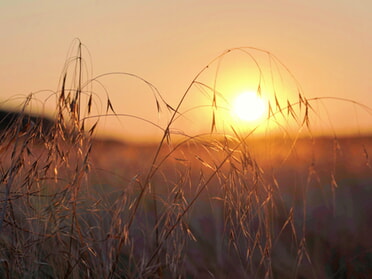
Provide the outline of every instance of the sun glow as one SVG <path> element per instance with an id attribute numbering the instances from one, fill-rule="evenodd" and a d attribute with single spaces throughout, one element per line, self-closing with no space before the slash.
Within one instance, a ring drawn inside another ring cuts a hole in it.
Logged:
<path id="1" fill-rule="evenodd" d="M 232 108 L 232 112 L 233 116 L 238 118 L 244 121 L 251 122 L 256 121 L 264 117 L 267 113 L 267 105 L 264 99 L 253 92 L 244 92 L 236 97 L 233 104 Z"/>

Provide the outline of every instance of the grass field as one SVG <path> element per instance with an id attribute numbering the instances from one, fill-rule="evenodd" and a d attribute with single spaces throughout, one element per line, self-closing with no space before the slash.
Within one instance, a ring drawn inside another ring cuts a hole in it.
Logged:
<path id="1" fill-rule="evenodd" d="M 55 120 L 51 123 L 26 116 L 26 112 L 33 100 L 31 94 L 22 104 L 18 118 L 7 124 L 0 135 L 0 180 L 1 184 L 0 239 L 0 277 L 5 278 L 367 278 L 372 271 L 371 206 L 369 202 L 372 179 L 370 161 L 372 136 L 322 137 L 311 133 L 309 111 L 313 109 L 309 100 L 300 94 L 298 102 L 272 105 L 273 113 L 267 117 L 294 118 L 300 129 L 310 131 L 299 136 L 284 132 L 282 136 L 241 134 L 232 129 L 232 134 L 213 134 L 217 126 L 214 116 L 216 95 L 212 89 L 211 104 L 213 119 L 211 133 L 194 135 L 179 134 L 175 136 L 170 132 L 175 119 L 182 114 L 181 105 L 187 95 L 187 91 L 177 107 L 167 106 L 172 116 L 164 128 L 162 139 L 151 144 L 127 143 L 95 137 L 96 122 L 87 121 L 106 117 L 105 113 L 96 118 L 91 115 L 94 96 L 82 80 L 81 43 L 76 56 L 68 61 L 61 79 L 61 89 L 53 94 L 56 98 Z M 107 95 L 106 113 L 115 113 L 114 106 Z M 155 91 L 156 107 L 162 101 Z M 197 78 L 191 83 L 200 85 Z M 42 127 L 43 123 L 48 123 L 48 129 Z M 72 79 L 68 74 L 72 67 Z"/>
<path id="2" fill-rule="evenodd" d="M 230 161 L 211 182 L 187 214 L 188 229 L 192 232 L 182 250 L 184 256 L 181 265 L 185 265 L 185 273 L 192 277 L 230 278 L 263 277 L 266 271 L 265 260 L 270 262 L 271 276 L 275 278 L 367 278 L 371 270 L 371 230 L 369 225 L 371 208 L 369 201 L 372 180 L 371 171 L 366 153 L 372 149 L 372 137 L 344 137 L 336 140 L 332 138 L 300 139 L 292 151 L 289 143 L 279 139 L 267 141 L 257 140 L 248 143 L 254 151 L 256 160 L 260 167 L 260 182 L 256 182 L 238 160 L 234 164 L 233 169 Z M 192 200 L 203 179 L 199 175 L 208 173 L 207 162 L 202 162 L 197 159 L 203 152 L 201 146 L 187 146 L 180 149 L 178 153 L 173 153 L 166 165 L 154 179 L 157 186 L 157 195 L 160 205 L 172 198 L 168 195 L 176 190 L 182 180 L 184 204 Z M 101 170 L 108 166 L 116 175 L 108 174 L 109 185 L 121 185 L 121 178 L 128 181 L 143 171 L 145 159 L 156 152 L 156 146 L 107 145 L 102 142 L 96 148 L 98 154 L 106 153 L 109 160 L 93 153 L 94 161 Z M 257 193 L 258 189 L 254 189 L 255 182 L 265 187 L 265 192 Z M 144 209 L 153 219 L 153 208 L 149 205 Z M 104 172 L 97 171 L 95 179 L 105 177 Z M 216 154 L 210 154 L 214 162 L 218 161 Z M 265 249 L 269 249 L 269 255 L 264 254 Z M 166 204 L 164 211 L 170 205 Z M 257 236 L 263 237 L 258 241 Z"/>

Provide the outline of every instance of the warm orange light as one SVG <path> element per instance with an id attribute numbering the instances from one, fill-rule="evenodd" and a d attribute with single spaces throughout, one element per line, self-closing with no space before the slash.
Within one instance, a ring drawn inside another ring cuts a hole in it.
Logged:
<path id="1" fill-rule="evenodd" d="M 232 114 L 236 117 L 243 121 L 252 122 L 264 117 L 267 113 L 267 105 L 264 99 L 259 96 L 253 92 L 244 92 L 236 97 L 233 104 L 232 110 Z"/>

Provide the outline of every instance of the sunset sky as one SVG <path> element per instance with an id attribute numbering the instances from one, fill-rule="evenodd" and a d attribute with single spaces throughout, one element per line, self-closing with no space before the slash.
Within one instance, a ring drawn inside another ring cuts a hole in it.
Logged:
<path id="1" fill-rule="evenodd" d="M 14 96 L 25 95 L 44 89 L 57 90 L 62 69 L 73 40 L 78 37 L 89 51 L 91 57 L 85 52 L 85 60 L 93 66 L 91 77 L 108 72 L 126 72 L 135 74 L 152 83 L 157 88 L 168 103 L 175 107 L 196 74 L 214 58 L 227 49 L 246 46 L 267 50 L 283 62 L 300 84 L 304 95 L 308 98 L 330 96 L 352 99 L 372 108 L 372 0 L 312 0 L 286 0 L 242 1 L 202 0 L 127 1 L 111 0 L 47 1 L 5 0 L 0 2 L 0 101 L 3 102 Z M 167 116 L 158 116 L 155 111 L 151 91 L 137 81 L 115 76 L 114 80 L 106 79 L 111 100 L 117 112 L 134 114 L 160 124 Z M 326 118 L 331 119 L 332 125 L 324 124 L 323 130 L 331 126 L 339 131 L 352 128 L 370 131 L 371 117 L 356 106 L 335 101 L 325 102 L 313 105 L 327 111 Z M 119 124 L 113 124 L 115 120 L 111 117 L 102 123 L 110 133 L 122 131 L 137 136 L 147 136 L 152 133 L 146 125 L 139 122 L 128 124 L 124 118 Z M 226 78 L 223 82 L 228 91 L 224 97 L 228 99 L 250 85 L 236 86 L 240 81 Z M 191 125 L 210 127 L 210 119 L 201 113 L 199 119 L 191 119 Z M 242 66 L 235 62 L 246 59 L 238 57 L 230 65 Z M 197 99 L 189 98 L 194 106 L 198 106 Z M 284 79 L 290 79 L 289 75 L 284 74 Z M 236 72 L 236 79 L 242 76 Z"/>

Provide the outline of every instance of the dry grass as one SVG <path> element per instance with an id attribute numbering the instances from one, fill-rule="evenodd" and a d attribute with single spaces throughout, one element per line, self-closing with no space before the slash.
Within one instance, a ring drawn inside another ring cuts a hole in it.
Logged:
<path id="1" fill-rule="evenodd" d="M 217 63 L 216 80 L 219 73 L 220 61 L 232 52 L 241 52 L 255 63 L 259 71 L 258 92 L 264 87 L 264 70 L 254 54 L 267 56 L 276 69 L 291 74 L 272 54 L 254 48 L 238 48 L 227 51 L 207 65 L 194 79 L 176 107 L 166 103 L 154 86 L 134 74 L 120 73 L 113 74 L 139 78 L 150 87 L 156 109 L 170 112 L 169 122 L 163 127 L 159 127 L 163 132 L 161 140 L 155 145 L 130 145 L 94 140 L 94 133 L 99 120 L 110 114 L 120 117 L 126 117 L 116 112 L 108 95 L 105 104 L 105 115 L 93 116 L 96 102 L 92 84 L 97 83 L 104 88 L 98 77 L 92 79 L 86 74 L 82 55 L 83 45 L 78 41 L 76 55 L 67 60 L 62 76 L 60 90 L 53 94 L 56 100 L 55 122 L 48 130 L 25 115 L 35 95 L 31 95 L 23 102 L 19 118 L 1 133 L 0 152 L 1 212 L 0 219 L 0 275 L 5 278 L 366 278 L 372 264 L 372 259 L 367 196 L 370 192 L 371 174 L 368 155 L 372 146 L 370 138 L 349 139 L 315 137 L 311 130 L 311 113 L 317 114 L 312 105 L 323 98 L 306 99 L 295 81 L 296 100 L 281 103 L 274 90 L 268 118 L 284 132 L 279 138 L 268 133 L 260 138 L 255 137 L 256 127 L 248 133 L 242 133 L 233 127 L 220 133 L 218 110 L 223 94 L 215 87 L 201 81 L 201 77 Z M 176 124 L 190 111 L 184 105 L 188 97 L 195 88 L 208 97 L 211 120 L 211 132 L 207 134 L 190 134 L 176 130 Z M 370 110 L 360 105 L 361 109 Z"/>

